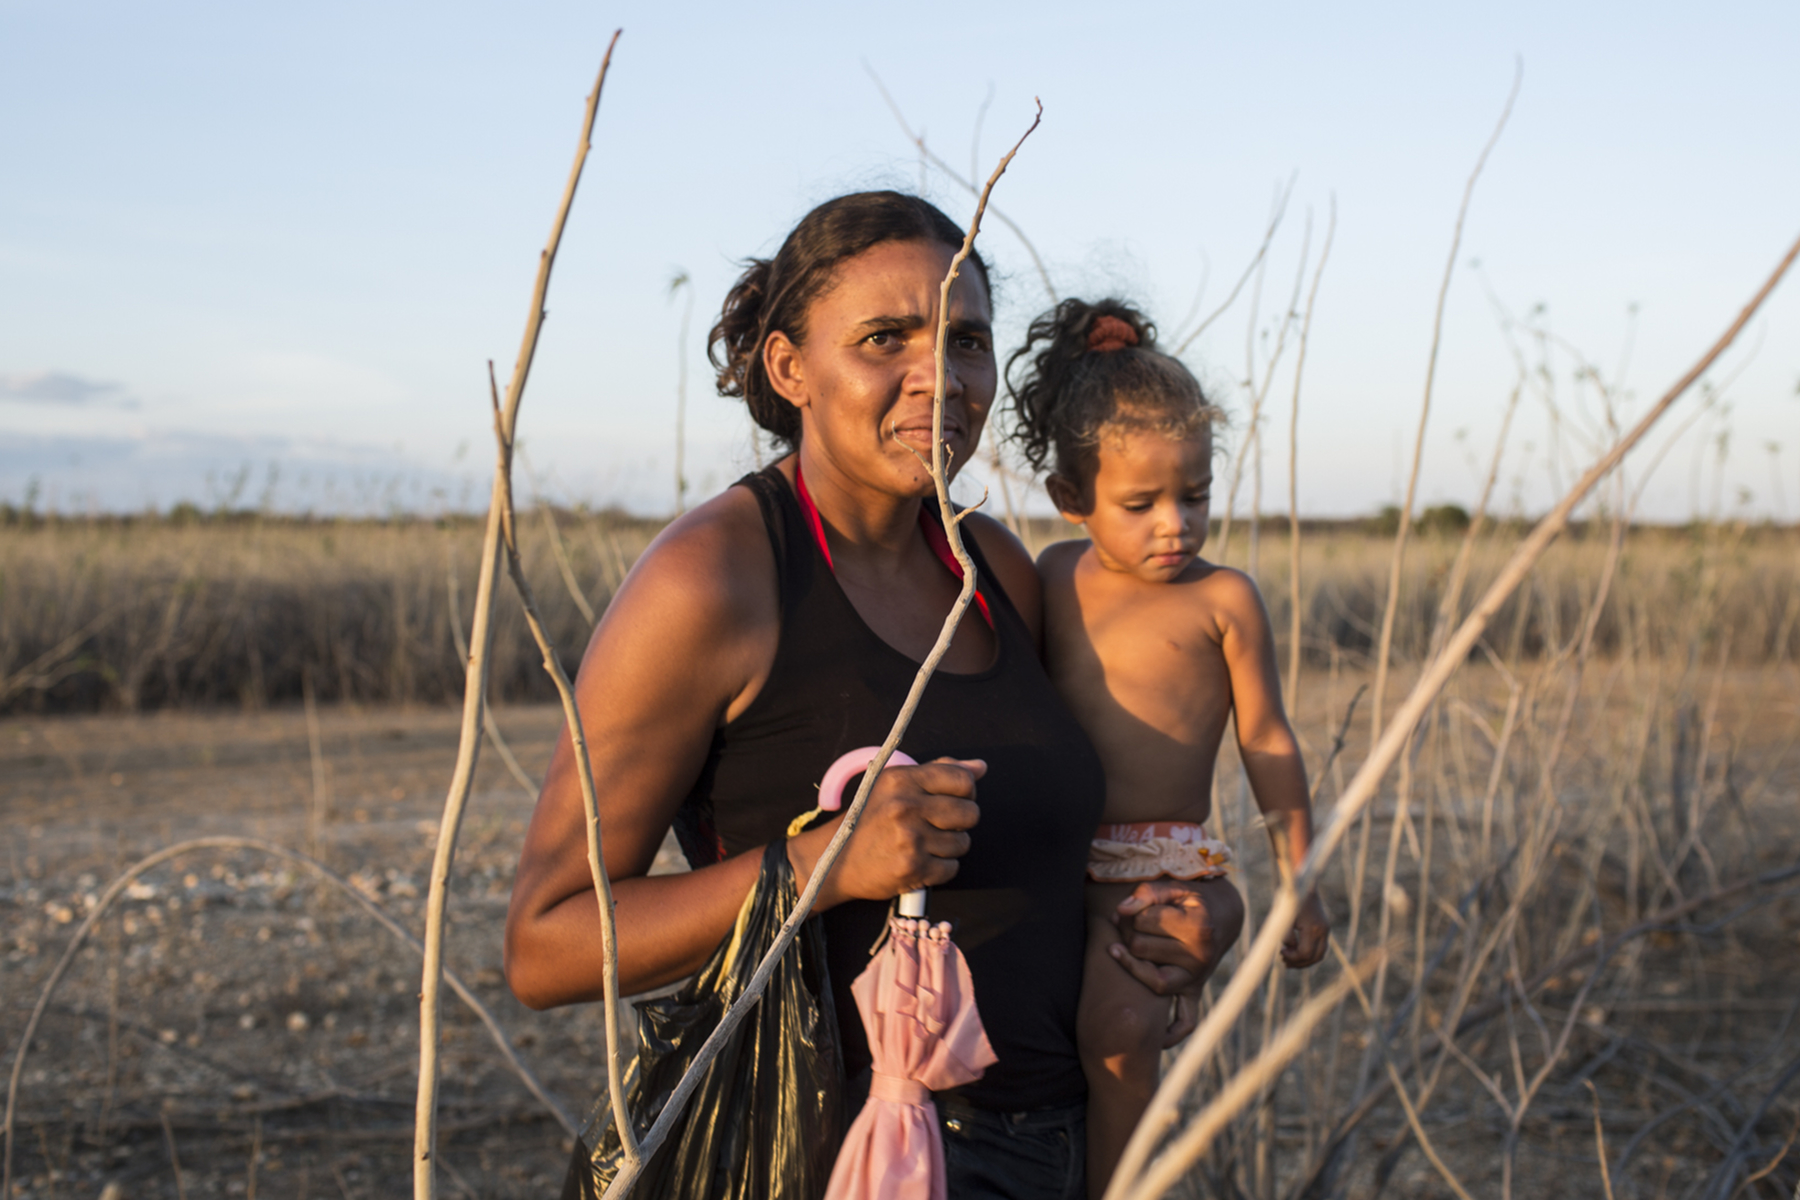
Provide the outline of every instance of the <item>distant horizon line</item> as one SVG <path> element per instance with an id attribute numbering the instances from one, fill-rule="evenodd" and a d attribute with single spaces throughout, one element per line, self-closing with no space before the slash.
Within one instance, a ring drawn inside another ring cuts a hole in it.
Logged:
<path id="1" fill-rule="evenodd" d="M 185 499 L 163 508 L 152 505 L 136 508 L 91 508 L 85 511 L 25 507 L 0 499 L 0 528 L 15 529 L 55 525 L 214 524 L 225 526 L 263 522 L 279 525 L 475 523 L 485 520 L 487 508 L 429 510 L 397 507 L 385 513 L 246 507 L 204 506 Z M 1390 538 L 1397 532 L 1399 506 L 1390 504 L 1359 513 L 1300 514 L 1301 531 L 1365 533 Z M 637 525 L 664 526 L 680 514 L 636 512 L 618 503 L 595 505 L 540 502 L 520 505 L 520 512 L 539 513 L 547 509 L 556 517 L 577 520 L 603 519 Z M 1679 531 L 1699 527 L 1737 526 L 1775 531 L 1800 529 L 1800 521 L 1763 514 L 1752 516 L 1693 516 L 1683 519 L 1633 518 L 1628 527 L 1634 529 Z M 1472 514 L 1459 503 L 1420 506 L 1409 524 L 1417 534 L 1461 533 L 1472 520 Z M 1285 531 L 1290 518 L 1286 512 L 1233 513 L 1232 526 L 1246 528 L 1253 522 Z M 1497 527 L 1531 527 L 1543 514 L 1485 514 L 1484 524 Z M 988 514 L 1005 525 L 1015 518 L 1035 526 L 1069 524 L 1058 515 L 1030 512 L 1011 518 L 1000 512 Z M 1610 514 L 1572 518 L 1567 525 L 1571 533 L 1612 523 Z M 1222 530 L 1223 515 L 1210 517 L 1209 532 Z"/>

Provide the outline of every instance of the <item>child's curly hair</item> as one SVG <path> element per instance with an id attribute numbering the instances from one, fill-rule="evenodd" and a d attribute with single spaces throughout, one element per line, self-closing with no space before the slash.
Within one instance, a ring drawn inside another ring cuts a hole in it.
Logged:
<path id="1" fill-rule="evenodd" d="M 1113 297 L 1091 302 L 1070 298 L 1031 322 L 1024 345 L 1009 358 L 1005 377 L 1015 408 L 1014 438 L 1035 470 L 1050 468 L 1086 493 L 1098 467 L 1097 447 L 1103 430 L 1158 432 L 1173 437 L 1187 437 L 1221 422 L 1224 414 L 1208 400 L 1198 380 L 1181 361 L 1157 349 L 1155 325 L 1135 307 Z"/>

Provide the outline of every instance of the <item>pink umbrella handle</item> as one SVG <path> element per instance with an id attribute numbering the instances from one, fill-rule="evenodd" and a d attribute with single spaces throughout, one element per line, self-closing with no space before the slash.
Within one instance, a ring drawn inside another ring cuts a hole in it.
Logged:
<path id="1" fill-rule="evenodd" d="M 842 807 L 844 790 L 851 780 L 863 774 L 880 753 L 880 746 L 868 746 L 845 752 L 829 767 L 820 784 L 818 806 L 822 811 L 835 812 Z M 899 901 L 899 916 L 919 919 L 925 916 L 926 889 L 919 889 L 902 894 Z M 897 748 L 888 759 L 888 766 L 917 765 L 916 760 Z"/>

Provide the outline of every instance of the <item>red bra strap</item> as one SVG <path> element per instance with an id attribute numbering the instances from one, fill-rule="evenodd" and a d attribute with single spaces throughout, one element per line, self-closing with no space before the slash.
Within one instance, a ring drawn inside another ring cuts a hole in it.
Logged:
<path id="1" fill-rule="evenodd" d="M 796 489 L 803 514 L 819 548 L 829 567 L 835 575 L 835 568 L 824 531 L 821 516 L 805 484 L 798 454 L 795 463 L 795 473 Z"/>
<path id="2" fill-rule="evenodd" d="M 949 544 L 947 536 L 940 524 L 931 517 L 929 510 L 921 505 L 920 525 L 928 544 L 936 555 L 959 581 L 963 578 L 964 573 Z M 974 600 L 990 629 L 994 628 L 994 622 L 985 596 L 978 589 L 974 594 Z"/>
<path id="3" fill-rule="evenodd" d="M 835 573 L 835 568 L 825 535 L 821 516 L 805 484 L 798 455 L 795 464 L 796 490 L 804 517 L 829 568 Z M 963 570 L 949 544 L 947 536 L 939 523 L 933 519 L 929 510 L 921 505 L 920 526 L 928 545 L 937 557 L 959 581 L 963 578 Z M 974 600 L 990 629 L 994 628 L 994 623 L 986 597 L 979 590 L 975 592 Z"/>

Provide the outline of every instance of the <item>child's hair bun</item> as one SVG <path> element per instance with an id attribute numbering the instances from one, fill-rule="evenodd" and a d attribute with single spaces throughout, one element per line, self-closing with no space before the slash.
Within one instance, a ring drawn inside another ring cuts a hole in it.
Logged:
<path id="1" fill-rule="evenodd" d="M 1155 326 L 1142 311 L 1120 299 L 1109 297 L 1091 302 L 1069 297 L 1031 322 L 1024 345 L 1010 357 L 1005 378 L 1013 399 L 1014 439 L 1034 470 L 1052 469 L 1084 488 L 1092 481 L 1100 430 L 1109 427 L 1183 436 L 1211 427 L 1222 415 L 1211 405 L 1193 374 L 1178 360 L 1158 349 Z"/>
<path id="2" fill-rule="evenodd" d="M 1087 348 L 1090 352 L 1105 353 L 1140 345 L 1139 331 L 1125 320 L 1111 314 L 1102 314 L 1093 321 L 1087 336 Z"/>

